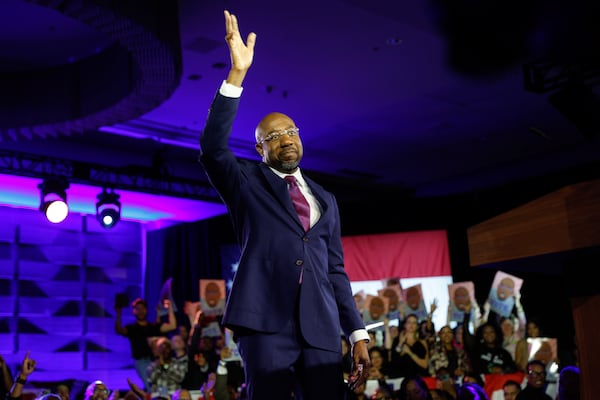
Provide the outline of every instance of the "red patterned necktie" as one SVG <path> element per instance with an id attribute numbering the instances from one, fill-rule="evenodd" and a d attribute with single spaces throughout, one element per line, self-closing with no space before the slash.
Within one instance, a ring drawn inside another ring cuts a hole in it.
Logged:
<path id="1" fill-rule="evenodd" d="M 284 178 L 289 185 L 289 191 L 294 207 L 303 226 L 306 232 L 310 227 L 310 208 L 308 202 L 300 190 L 297 184 L 296 177 L 289 175 L 284 177 Z"/>

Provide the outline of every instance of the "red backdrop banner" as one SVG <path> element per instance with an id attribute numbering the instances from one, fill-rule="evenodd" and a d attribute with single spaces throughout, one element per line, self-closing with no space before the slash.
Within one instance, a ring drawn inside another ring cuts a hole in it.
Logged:
<path id="1" fill-rule="evenodd" d="M 434 230 L 430 231 L 421 231 L 385 234 L 347 236 L 342 238 L 345 260 L 345 268 L 351 281 L 364 281 L 391 278 L 395 277 L 406 278 L 445 276 L 451 275 L 451 270 L 448 247 L 447 234 L 446 230 Z"/>

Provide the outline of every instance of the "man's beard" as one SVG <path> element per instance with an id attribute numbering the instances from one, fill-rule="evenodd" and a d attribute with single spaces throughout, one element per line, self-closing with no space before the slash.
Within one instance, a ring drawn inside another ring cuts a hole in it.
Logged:
<path id="1" fill-rule="evenodd" d="M 290 162 L 282 162 L 281 164 L 281 168 L 283 172 L 291 172 L 295 170 L 298 167 L 299 163 L 298 161 L 294 161 Z"/>

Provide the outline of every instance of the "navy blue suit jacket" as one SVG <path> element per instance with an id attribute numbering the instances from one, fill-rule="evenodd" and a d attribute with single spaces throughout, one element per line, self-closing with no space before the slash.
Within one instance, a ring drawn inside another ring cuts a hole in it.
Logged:
<path id="1" fill-rule="evenodd" d="M 341 346 L 340 335 L 342 331 L 348 336 L 352 331 L 364 328 L 364 324 L 357 310 L 348 277 L 344 270 L 338 206 L 333 195 L 304 175 L 304 178 L 322 207 L 322 216 L 309 231 L 305 232 L 293 207 L 285 181 L 275 174 L 266 164 L 236 158 L 229 147 L 228 142 L 240 99 L 225 97 L 217 93 L 212 103 L 200 141 L 201 151 L 201 162 L 211 182 L 227 206 L 242 253 L 223 317 L 223 324 L 235 331 L 238 327 L 265 332 L 277 332 L 294 316 L 297 304 L 302 335 L 311 346 L 339 352 Z M 299 279 L 302 268 L 303 274 L 301 285 Z"/>

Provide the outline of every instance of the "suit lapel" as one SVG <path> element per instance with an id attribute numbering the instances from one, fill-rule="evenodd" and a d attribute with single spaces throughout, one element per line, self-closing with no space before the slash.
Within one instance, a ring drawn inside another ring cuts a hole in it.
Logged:
<path id="1" fill-rule="evenodd" d="M 285 211 L 301 226 L 302 225 L 298 216 L 294 208 L 291 200 L 286 182 L 270 170 L 266 164 L 260 163 L 260 168 L 275 198 L 282 206 Z"/>
<path id="2" fill-rule="evenodd" d="M 319 224 L 319 222 L 327 219 L 327 214 L 330 210 L 329 196 L 325 189 L 317 183 L 303 174 L 304 179 L 309 187 L 312 193 L 321 206 L 321 215 L 315 226 Z"/>
<path id="3" fill-rule="evenodd" d="M 302 227 L 300 220 L 294 208 L 291 200 L 286 182 L 278 176 L 264 163 L 260 163 L 260 168 L 266 180 L 276 199 L 299 226 Z M 328 217 L 326 215 L 330 210 L 330 205 L 329 201 L 330 197 L 323 187 L 303 174 L 303 177 L 307 185 L 310 187 L 311 191 L 321 206 L 321 216 L 317 224 L 323 219 Z"/>

